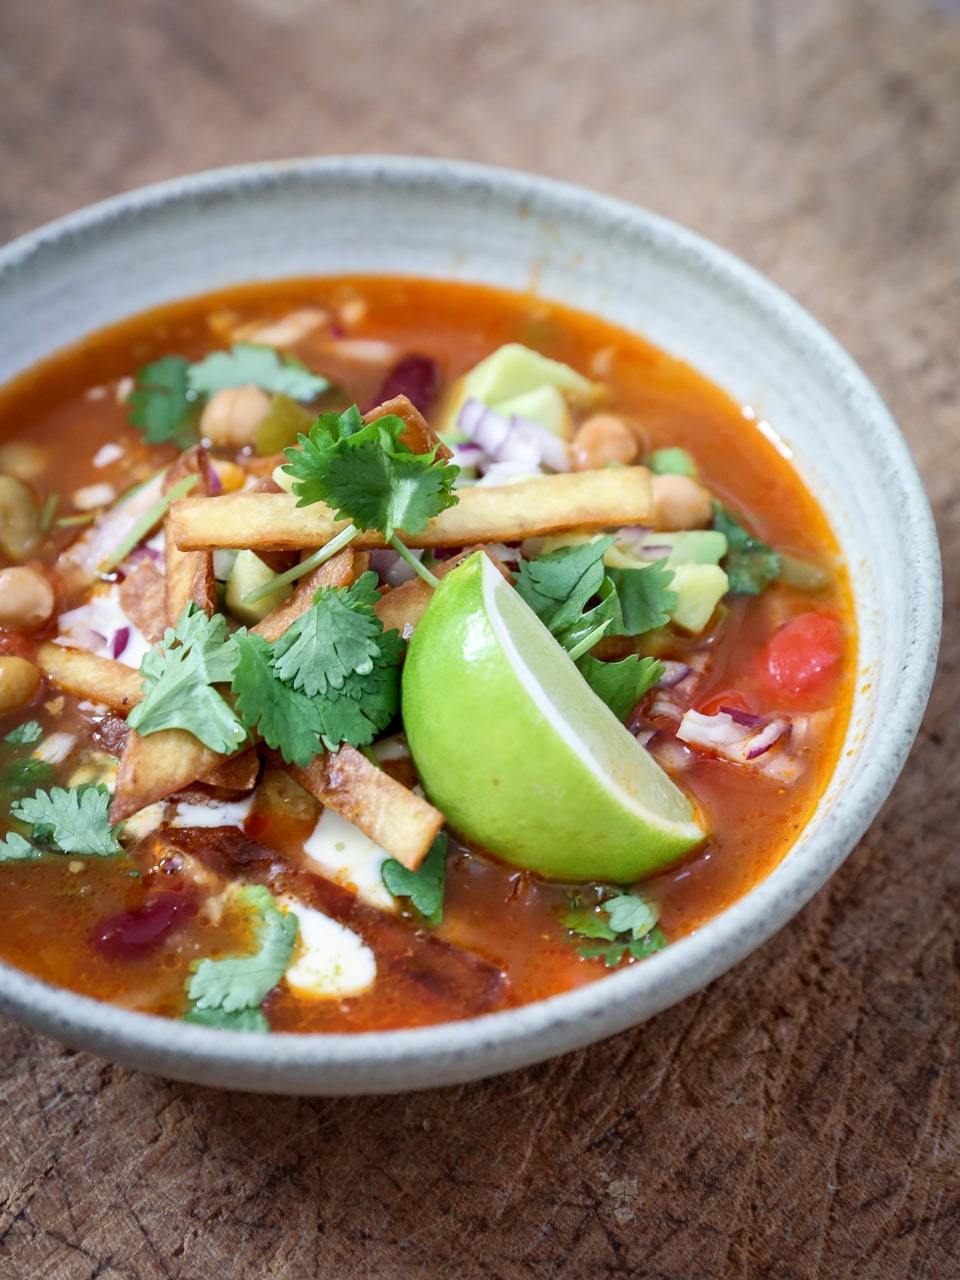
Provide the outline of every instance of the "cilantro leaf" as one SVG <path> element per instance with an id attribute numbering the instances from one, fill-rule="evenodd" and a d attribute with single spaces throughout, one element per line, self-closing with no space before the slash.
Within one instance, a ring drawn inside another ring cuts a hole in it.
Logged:
<path id="1" fill-rule="evenodd" d="M 170 355 L 143 366 L 136 374 L 135 387 L 128 399 L 130 422 L 142 430 L 146 442 L 155 444 L 173 442 L 184 448 L 196 439 L 195 422 L 198 404 L 188 381 L 189 362 L 181 356 Z"/>
<path id="2" fill-rule="evenodd" d="M 261 1009 L 246 1008 L 229 1013 L 222 1009 L 201 1008 L 193 1004 L 181 1020 L 189 1023 L 221 1029 L 259 1033 L 268 1033 L 270 1029 L 269 1022 Z"/>
<path id="3" fill-rule="evenodd" d="M 287 763 L 305 768 L 322 749 L 321 735 L 325 726 L 318 704 L 309 697 L 279 680 L 274 671 L 271 646 L 259 635 L 240 632 L 234 636 L 237 660 L 232 679 L 232 687 L 236 697 L 236 707 L 249 729 L 259 732 L 269 747 L 280 751 Z"/>
<path id="4" fill-rule="evenodd" d="M 24 798 L 12 806 L 11 813 L 14 818 L 31 826 L 31 838 L 38 843 L 52 845 L 60 852 L 102 856 L 108 856 L 123 852 L 115 833 L 118 829 L 109 823 L 108 815 L 111 799 L 109 791 L 102 785 L 87 785 L 68 789 L 60 787 L 38 791 L 31 797 Z"/>
<path id="5" fill-rule="evenodd" d="M 18 726 L 3 738 L 4 743 L 12 745 L 30 745 L 38 741 L 43 735 L 43 730 L 37 721 L 31 720 Z"/>
<path id="6" fill-rule="evenodd" d="M 428 924 L 434 927 L 442 923 L 448 837 L 442 832 L 437 835 L 419 868 L 415 871 L 410 870 L 394 859 L 386 859 L 381 872 L 384 885 L 394 897 L 408 897 L 414 908 L 425 918 Z"/>
<path id="7" fill-rule="evenodd" d="M 638 635 L 665 625 L 677 603 L 677 593 L 668 589 L 673 579 L 673 572 L 665 567 L 666 563 L 664 558 L 641 569 L 609 569 L 608 575 L 616 589 L 621 612 L 620 624 L 610 632 L 631 636 Z"/>
<path id="8" fill-rule="evenodd" d="M 0 862 L 36 860 L 42 856 L 42 852 L 21 835 L 15 832 L 8 832 L 0 842 Z"/>
<path id="9" fill-rule="evenodd" d="M 592 907 L 580 905 L 572 905 L 560 912 L 560 921 L 565 928 L 584 937 L 615 941 L 616 935 L 600 905 Z"/>
<path id="10" fill-rule="evenodd" d="M 608 899 L 603 905 L 614 933 L 630 932 L 634 938 L 645 937 L 657 923 L 659 913 L 649 899 L 637 894 L 625 893 Z"/>
<path id="11" fill-rule="evenodd" d="M 312 401 L 331 386 L 327 378 L 313 373 L 300 362 L 288 357 L 282 357 L 271 347 L 238 342 L 229 351 L 214 352 L 187 369 L 186 379 L 190 389 L 194 394 L 211 395 L 222 389 L 253 384 L 270 393 L 286 395 L 295 400 Z"/>
<path id="12" fill-rule="evenodd" d="M 383 632 L 380 643 L 380 655 L 371 672 L 365 675 L 356 675 L 340 690 L 329 690 L 326 699 L 319 704 L 323 727 L 322 734 L 325 744 L 333 751 L 342 741 L 357 747 L 368 745 L 394 718 L 400 707 L 400 688 L 399 667 L 403 650 L 403 643 L 397 631 Z"/>
<path id="13" fill-rule="evenodd" d="M 602 958 L 608 968 L 613 968 L 626 957 L 641 959 L 667 946 L 666 937 L 657 926 L 658 914 L 656 906 L 644 896 L 633 893 L 618 893 L 593 907 L 574 901 L 560 915 L 560 923 L 573 933 L 594 941 L 577 947 L 578 954 L 587 959 Z"/>
<path id="14" fill-rule="evenodd" d="M 317 593 L 314 605 L 271 646 L 257 636 L 239 633 L 232 639 L 238 656 L 232 682 L 237 709 L 250 730 L 257 729 L 272 748 L 279 749 L 287 762 L 304 767 L 325 746 L 332 750 L 344 742 L 356 747 L 369 744 L 399 711 L 399 667 L 404 647 L 397 631 L 386 632 L 371 608 L 376 596 L 374 575 L 368 572 L 349 588 L 326 588 Z"/>
<path id="15" fill-rule="evenodd" d="M 781 557 L 773 548 L 748 532 L 718 500 L 713 501 L 713 529 L 724 534 L 728 542 L 728 552 L 724 560 L 724 567 L 729 580 L 729 591 L 734 594 L 758 595 L 780 574 Z"/>
<path id="16" fill-rule="evenodd" d="M 521 561 L 516 586 L 518 593 L 555 635 L 565 632 L 577 622 L 590 599 L 599 593 L 605 577 L 603 557 L 615 540 L 611 535 L 592 542 L 559 548 L 535 559 Z"/>
<path id="17" fill-rule="evenodd" d="M 372 610 L 378 598 L 376 574 L 369 570 L 348 588 L 324 588 L 317 593 L 312 607 L 293 623 L 274 645 L 275 669 L 278 677 L 309 696 L 326 695 L 330 689 L 339 690 L 352 674 L 369 675 L 380 652 L 379 640 L 384 628 Z"/>
<path id="18" fill-rule="evenodd" d="M 246 885 L 236 893 L 241 905 L 251 913 L 256 948 L 252 955 L 202 960 L 188 982 L 187 994 L 198 1010 L 221 1010 L 228 1014 L 247 1009 L 257 1009 L 265 997 L 282 979 L 289 963 L 298 930 L 298 923 L 295 914 L 278 909 L 272 894 L 262 885 Z"/>
<path id="19" fill-rule="evenodd" d="M 641 939 L 584 945 L 578 948 L 578 952 L 584 959 L 602 958 L 607 968 L 614 968 L 627 956 L 635 960 L 643 959 L 665 948 L 667 944 L 666 937 L 659 928 L 655 929 Z"/>
<path id="20" fill-rule="evenodd" d="M 657 658 L 631 655 L 617 662 L 604 662 L 587 655 L 578 661 L 578 667 L 590 686 L 621 721 L 625 721 L 646 692 L 656 685 L 663 673 L 663 664 Z"/>
<path id="21" fill-rule="evenodd" d="M 53 780 L 54 772 L 52 765 L 33 756 L 12 760 L 0 770 L 0 793 L 8 800 L 16 799 L 39 787 L 44 786 Z"/>
<path id="22" fill-rule="evenodd" d="M 140 669 L 143 679 L 144 697 L 128 716 L 127 723 L 143 736 L 165 729 L 177 728 L 187 731 L 212 750 L 225 754 L 233 753 L 245 743 L 248 735 L 238 716 L 221 695 L 211 686 L 231 680 L 236 660 L 236 645 L 228 639 L 226 619 L 217 613 L 210 618 L 192 601 L 184 611 L 174 629 L 166 629 L 161 649 L 150 648 L 144 657 Z"/>
<path id="23" fill-rule="evenodd" d="M 378 529 L 389 542 L 398 529 L 415 533 L 422 530 L 430 518 L 459 501 L 452 489 L 459 468 L 436 458 L 436 452 L 414 453 L 399 439 L 408 428 L 398 415 L 387 415 L 370 424 L 358 426 L 359 412 L 355 405 L 341 415 L 322 414 L 306 437 L 300 436 L 300 447 L 288 449 L 285 471 L 293 477 L 293 490 L 302 506 L 321 500 L 334 508 L 338 519 L 348 519 L 360 529 Z"/>

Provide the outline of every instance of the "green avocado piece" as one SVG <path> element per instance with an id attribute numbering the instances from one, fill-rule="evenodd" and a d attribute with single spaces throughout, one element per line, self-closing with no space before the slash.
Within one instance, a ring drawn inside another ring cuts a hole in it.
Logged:
<path id="1" fill-rule="evenodd" d="M 592 400 L 600 393 L 600 387 L 566 364 L 549 358 L 519 343 L 509 343 L 500 347 L 467 372 L 454 389 L 438 427 L 441 432 L 454 432 L 459 411 L 467 399 L 476 398 L 492 408 L 545 387 L 552 387 L 569 401 L 584 403 Z"/>
<path id="2" fill-rule="evenodd" d="M 290 596 L 292 588 L 289 584 L 282 586 L 251 604 L 244 603 L 243 596 L 268 583 L 277 576 L 255 553 L 249 550 L 241 550 L 237 555 L 226 586 L 225 603 L 230 613 L 240 621 L 249 624 L 255 624 Z"/>
<path id="3" fill-rule="evenodd" d="M 669 568 L 674 569 L 683 564 L 717 564 L 727 554 L 728 544 L 725 535 L 712 530 L 691 530 L 675 532 L 650 531 L 643 539 L 644 547 L 656 551 L 658 556 L 665 559 Z M 610 567 L 631 568 L 641 568 L 650 562 L 646 558 L 638 557 L 626 541 L 614 543 L 606 554 L 605 561 Z"/>
<path id="4" fill-rule="evenodd" d="M 674 624 L 689 632 L 696 634 L 702 631 L 710 620 L 718 603 L 727 592 L 729 585 L 726 573 L 717 564 L 693 563 L 683 563 L 675 566 L 673 580 L 669 587 L 677 594 L 677 603 L 672 613 L 672 620 Z"/>
<path id="5" fill-rule="evenodd" d="M 569 440 L 573 433 L 573 421 L 564 395 L 553 385 L 545 384 L 536 389 L 497 403 L 491 407 L 505 418 L 514 415 L 542 426 L 562 439 Z"/>

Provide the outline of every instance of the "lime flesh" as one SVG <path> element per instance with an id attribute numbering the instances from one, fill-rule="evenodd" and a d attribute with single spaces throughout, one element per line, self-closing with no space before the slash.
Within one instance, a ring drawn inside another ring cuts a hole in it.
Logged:
<path id="1" fill-rule="evenodd" d="M 557 880 L 631 883 L 676 860 L 705 839 L 689 800 L 588 686 L 564 650 L 483 553 L 476 553 L 442 579 L 411 638 L 403 674 L 403 717 L 410 748 L 425 791 L 455 830 L 509 863 Z"/>

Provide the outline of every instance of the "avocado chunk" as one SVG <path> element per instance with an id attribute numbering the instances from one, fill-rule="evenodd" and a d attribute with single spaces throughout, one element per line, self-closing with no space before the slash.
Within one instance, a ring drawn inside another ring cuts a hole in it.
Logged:
<path id="1" fill-rule="evenodd" d="M 499 348 L 467 372 L 454 389 L 439 427 L 441 432 L 455 432 L 458 413 L 467 399 L 476 398 L 499 412 L 502 404 L 546 387 L 552 387 L 564 397 L 567 402 L 588 403 L 600 394 L 600 387 L 566 364 L 551 359 L 519 343 L 509 343 Z"/>
<path id="2" fill-rule="evenodd" d="M 674 567 L 674 577 L 670 587 L 677 595 L 677 603 L 672 613 L 672 620 L 675 625 L 694 634 L 701 632 L 710 620 L 718 603 L 727 592 L 729 584 L 726 573 L 717 564 L 685 563 Z"/>
<path id="3" fill-rule="evenodd" d="M 643 548 L 655 559 L 666 559 L 667 567 L 674 569 L 683 564 L 718 564 L 728 550 L 726 535 L 710 530 L 692 530 L 676 532 L 664 532 L 652 531 L 643 538 Z M 629 543 L 622 541 L 614 544 L 606 554 L 605 561 L 610 567 L 631 568 L 642 568 L 651 561 L 645 557 L 639 557 Z"/>
<path id="4" fill-rule="evenodd" d="M 497 403 L 493 407 L 495 411 L 505 417 L 516 416 L 535 423 L 563 439 L 568 440 L 573 436 L 573 420 L 564 396 L 555 386 L 544 384 L 539 388 Z"/>
<path id="5" fill-rule="evenodd" d="M 237 555 L 227 582 L 225 601 L 229 612 L 240 621 L 249 624 L 256 624 L 288 598 L 292 590 L 290 585 L 283 585 L 251 604 L 244 603 L 243 598 L 246 594 L 266 585 L 277 576 L 256 554 L 249 550 L 241 550 Z"/>

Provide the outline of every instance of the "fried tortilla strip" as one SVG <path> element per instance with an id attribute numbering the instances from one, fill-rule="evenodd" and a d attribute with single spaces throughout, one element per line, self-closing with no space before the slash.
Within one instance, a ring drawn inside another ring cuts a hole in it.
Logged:
<path id="1" fill-rule="evenodd" d="M 255 746 L 226 759 L 202 779 L 205 784 L 225 790 L 244 793 L 250 791 L 256 784 L 260 771 L 260 756 Z"/>
<path id="2" fill-rule="evenodd" d="M 188 604 L 194 603 L 210 616 L 216 609 L 216 586 L 214 576 L 212 553 L 208 550 L 183 551 L 178 548 L 172 535 L 169 513 L 164 522 L 165 564 L 165 610 L 167 626 L 174 627 Z M 208 453 L 199 443 L 183 453 L 169 469 L 164 480 L 163 492 L 167 493 L 176 484 L 191 475 L 197 475 L 198 481 L 192 492 L 200 496 L 207 496 L 215 486 Z"/>
<path id="3" fill-rule="evenodd" d="M 386 630 L 396 629 L 404 638 L 408 638 L 424 613 L 433 594 L 433 588 L 418 576 L 394 588 L 384 591 L 375 607 L 375 612 Z M 475 552 L 485 548 L 474 546 L 457 553 L 433 568 L 436 577 L 441 578 Z M 503 576 L 512 583 L 512 577 L 498 558 L 487 551 L 488 556 Z"/>
<path id="4" fill-rule="evenodd" d="M 227 760 L 233 760 L 210 750 L 184 730 L 169 729 L 144 737 L 132 731 L 129 735 L 120 762 L 114 799 L 111 808 L 111 822 L 118 822 L 150 804 L 166 797 L 200 779 L 205 780 Z M 322 586 L 345 586 L 351 583 L 366 559 L 348 547 L 307 577 L 291 598 L 264 618 L 255 630 L 269 640 L 274 639 L 311 606 L 314 592 Z"/>
<path id="5" fill-rule="evenodd" d="M 162 640 L 167 623 L 165 607 L 165 576 L 152 561 L 144 561 L 123 578 L 118 587 L 119 607 L 151 644 Z M 204 553 L 180 553 L 175 551 L 176 555 L 184 554 L 191 555 Z"/>
<path id="6" fill-rule="evenodd" d="M 347 548 L 298 581 L 295 591 L 287 600 L 271 612 L 251 630 L 271 643 L 277 639 L 312 605 L 314 594 L 323 587 L 348 587 L 369 567 L 369 556 Z"/>
<path id="7" fill-rule="evenodd" d="M 442 546 L 455 547 L 498 541 L 518 541 L 573 529 L 586 530 L 652 523 L 653 507 L 650 473 L 641 466 L 552 475 L 496 487 L 477 486 L 459 491 L 459 504 L 440 513 L 419 534 L 399 533 L 405 543 L 414 548 Z M 188 550 L 237 547 L 271 550 L 321 547 L 349 523 L 335 518 L 331 509 L 321 502 L 298 509 L 293 495 L 236 493 L 207 499 L 184 498 L 173 505 L 169 518 L 178 547 Z M 384 546 L 384 538 L 375 531 L 361 531 L 353 545 L 365 548 Z"/>
<path id="8" fill-rule="evenodd" d="M 51 642 L 44 642 L 37 647 L 36 662 L 43 672 L 61 689 L 79 699 L 102 704 L 124 716 L 141 700 L 141 679 L 138 671 L 112 659 L 99 657 L 85 651 L 67 647 Z"/>
<path id="9" fill-rule="evenodd" d="M 423 799 L 394 779 L 354 748 L 344 745 L 336 753 L 318 757 L 305 769 L 290 767 L 290 774 L 303 788 L 357 827 L 409 869 L 414 870 L 419 866 L 444 822 L 443 814 Z"/>
<path id="10" fill-rule="evenodd" d="M 211 828 L 171 828 L 156 832 L 150 837 L 159 852 L 171 847 L 202 864 L 219 876 L 264 884 L 276 894 L 287 894 L 355 931 L 376 954 L 377 981 L 388 980 L 396 1007 L 428 1007 L 433 1018 L 439 1021 L 468 1014 L 477 1015 L 505 1007 L 510 1001 L 510 984 L 501 969 L 472 951 L 439 938 L 432 931 L 413 927 L 397 916 L 364 903 L 351 890 L 306 869 L 290 866 L 276 851 L 254 841 L 235 827 Z"/>
<path id="11" fill-rule="evenodd" d="M 149 805 L 166 798 L 193 782 L 206 778 L 230 758 L 209 749 L 191 734 L 180 729 L 166 729 L 145 737 L 130 731 L 120 760 L 114 797 L 110 810 L 110 823 L 120 822 Z"/>
<path id="12" fill-rule="evenodd" d="M 401 442 L 414 453 L 429 453 L 435 449 L 437 458 L 448 460 L 454 456 L 452 450 L 442 442 L 423 416 L 406 395 L 401 394 L 386 401 L 367 412 L 364 416 L 364 422 L 369 424 L 387 415 L 397 415 L 406 423 L 406 430 L 400 437 Z"/>

